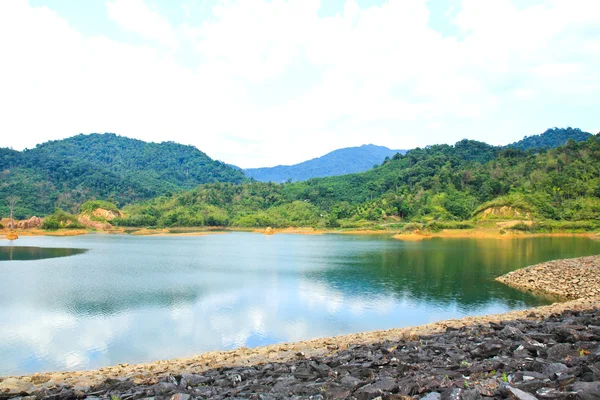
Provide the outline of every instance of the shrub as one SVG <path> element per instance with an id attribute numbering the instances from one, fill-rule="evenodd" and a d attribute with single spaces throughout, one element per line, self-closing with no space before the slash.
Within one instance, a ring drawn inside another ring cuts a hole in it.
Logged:
<path id="1" fill-rule="evenodd" d="M 465 221 L 433 221 L 426 226 L 426 229 L 433 232 L 437 232 L 446 229 L 471 229 L 475 227 L 472 223 Z"/>
<path id="2" fill-rule="evenodd" d="M 118 207 L 113 203 L 108 201 L 100 200 L 90 200 L 82 204 L 80 208 L 80 212 L 83 213 L 85 212 L 90 213 L 99 208 L 104 209 L 115 212 L 119 212 Z"/>
<path id="3" fill-rule="evenodd" d="M 114 218 L 110 223 L 116 226 L 129 227 L 143 227 L 156 226 L 157 222 L 157 218 L 149 215 L 132 215 L 134 216 Z"/>
<path id="4" fill-rule="evenodd" d="M 80 229 L 85 227 L 79 222 L 75 216 L 62 210 L 57 208 L 54 213 L 49 215 L 45 217 L 42 225 L 42 229 L 50 230 L 65 229 Z"/>

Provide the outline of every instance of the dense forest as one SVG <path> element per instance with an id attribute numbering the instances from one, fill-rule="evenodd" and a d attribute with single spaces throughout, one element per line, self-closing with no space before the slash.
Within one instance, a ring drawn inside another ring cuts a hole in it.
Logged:
<path id="1" fill-rule="evenodd" d="M 117 219 L 116 223 L 125 226 L 225 226 L 252 227 L 269 226 L 358 227 L 373 221 L 384 223 L 404 222 L 461 221 L 479 217 L 482 211 L 490 207 L 510 206 L 531 218 L 550 221 L 584 221 L 597 220 L 600 216 L 600 136 L 595 135 L 583 142 L 569 141 L 563 146 L 553 149 L 524 150 L 513 148 L 502 148 L 475 141 L 464 140 L 452 145 L 437 145 L 396 155 L 379 166 L 364 173 L 316 179 L 300 182 L 283 184 L 251 182 L 241 184 L 219 183 L 202 185 L 193 190 L 169 196 L 165 196 L 125 207 L 126 217 Z"/>
<path id="2" fill-rule="evenodd" d="M 528 136 L 519 141 L 506 146 L 507 147 L 515 148 L 524 150 L 537 149 L 549 149 L 564 145 L 569 138 L 577 142 L 588 140 L 587 139 L 592 135 L 577 128 L 572 128 L 552 128 L 545 131 L 543 134 Z"/>
<path id="3" fill-rule="evenodd" d="M 504 147 L 497 147 L 476 141 L 464 140 L 453 145 L 437 145 L 410 150 L 405 154 L 397 153 L 382 164 L 362 173 L 279 184 L 250 181 L 239 170 L 210 158 L 194 147 L 171 143 L 148 143 L 111 134 L 79 135 L 65 140 L 49 142 L 21 152 L 0 148 L 0 199 L 15 195 L 20 198 L 16 210 L 16 218 L 50 215 L 58 208 L 76 214 L 86 200 L 109 200 L 126 211 L 126 216 L 116 220 L 117 224 L 128 226 L 286 226 L 355 227 L 374 222 L 391 223 L 398 221 L 459 221 L 471 218 L 488 205 L 513 205 L 537 218 L 570 221 L 588 220 L 598 217 L 599 173 L 598 137 L 575 129 L 554 129 Z M 9 215 L 7 203 L 0 201 L 0 216 Z M 545 149 L 563 144 L 568 140 L 567 145 L 554 149 Z"/>
<path id="4" fill-rule="evenodd" d="M 319 177 L 337 176 L 346 174 L 363 172 L 370 169 L 376 164 L 381 164 L 385 159 L 393 156 L 397 153 L 405 154 L 407 150 L 392 150 L 386 147 L 369 144 L 356 147 L 343 148 L 331 152 L 323 156 L 309 160 L 293 165 L 282 165 L 273 167 L 244 169 L 246 175 L 258 181 L 283 183 L 289 181 L 301 181 Z"/>
<path id="5" fill-rule="evenodd" d="M 77 213 L 79 205 L 90 199 L 110 199 L 121 205 L 196 187 L 199 183 L 228 182 L 240 183 L 247 180 L 242 172 L 218 161 L 213 160 L 195 147 L 182 145 L 173 142 L 149 143 L 112 134 L 76 135 L 67 139 L 47 142 L 31 149 L 20 152 L 0 147 L 0 199 L 14 194 L 20 198 L 16 211 L 16 217 L 43 216 L 53 212 L 56 207 Z M 4 202 L 0 202 L 0 215 L 7 215 L 8 211 Z"/>

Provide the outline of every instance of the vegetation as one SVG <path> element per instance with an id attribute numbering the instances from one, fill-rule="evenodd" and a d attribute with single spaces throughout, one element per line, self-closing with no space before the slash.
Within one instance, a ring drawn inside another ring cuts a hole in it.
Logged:
<path id="1" fill-rule="evenodd" d="M 591 135 L 589 132 L 584 132 L 577 128 L 572 128 L 554 128 L 546 130 L 543 134 L 529 136 L 519 141 L 507 146 L 508 147 L 524 150 L 548 149 L 558 147 L 566 144 L 566 142 L 570 139 L 578 142 L 587 140 Z"/>
<path id="2" fill-rule="evenodd" d="M 0 147 L 0 198 L 16 194 L 21 200 L 15 210 L 15 217 L 22 218 L 34 215 L 43 216 L 49 214 L 57 207 L 77 213 L 81 204 L 90 199 L 111 200 L 121 205 L 193 188 L 199 184 L 222 181 L 240 183 L 246 180 L 243 172 L 218 161 L 213 160 L 193 146 L 185 146 L 171 142 L 157 143 L 148 143 L 111 134 L 78 135 L 64 140 L 46 142 L 33 149 L 20 152 Z M 4 204 L 0 204 L 0 215 L 7 215 L 9 210 Z"/>
<path id="3" fill-rule="evenodd" d="M 363 172 L 372 168 L 374 164 L 381 164 L 384 160 L 392 157 L 397 153 L 405 154 L 406 150 L 391 150 L 387 147 L 377 146 L 371 144 L 358 147 L 343 148 L 333 151 L 323 156 L 303 162 L 298 164 L 286 166 L 278 166 L 267 168 L 252 168 L 244 170 L 247 176 L 263 182 L 273 182 L 282 183 L 288 181 L 301 181 L 319 177 L 336 176 L 346 174 Z"/>
<path id="4" fill-rule="evenodd" d="M 219 183 L 202 185 L 193 190 L 124 207 L 128 217 L 115 220 L 117 224 L 127 226 L 224 226 L 257 227 L 271 226 L 358 227 L 369 224 L 396 224 L 400 222 L 413 222 L 426 229 L 469 228 L 472 224 L 459 221 L 494 217 L 485 210 L 504 207 L 519 215 L 539 221 L 533 229 L 595 229 L 596 225 L 580 222 L 596 220 L 600 215 L 600 136 L 591 136 L 584 142 L 569 141 L 562 147 L 534 152 L 511 148 L 500 148 L 474 141 L 464 140 L 453 145 L 439 145 L 409 151 L 405 155 L 397 154 L 379 167 L 363 173 L 283 184 L 251 182 L 241 184 Z M 547 223 L 543 226 L 541 221 L 562 221 L 562 225 Z"/>
<path id="5" fill-rule="evenodd" d="M 118 213 L 119 211 L 118 207 L 113 203 L 108 201 L 100 200 L 90 200 L 82 204 L 80 208 L 80 213 L 91 213 L 98 209 L 102 209 Z"/>
<path id="6" fill-rule="evenodd" d="M 85 227 L 78 222 L 77 217 L 60 209 L 56 209 L 54 213 L 45 217 L 42 225 L 42 229 L 50 230 L 65 229 L 80 229 Z"/>
<path id="7" fill-rule="evenodd" d="M 589 134 L 586 141 L 567 140 L 566 145 L 551 149 L 525 150 L 513 147 L 502 148 L 471 140 L 463 140 L 453 145 L 437 145 L 414 149 L 404 154 L 397 153 L 377 167 L 362 173 L 311 179 L 302 182 L 268 183 L 245 180 L 239 171 L 212 160 L 194 148 L 170 143 L 145 143 L 108 134 L 104 135 L 81 135 L 62 141 L 48 143 L 22 153 L 0 148 L 0 161 L 5 169 L 0 182 L 0 195 L 19 193 L 20 199 L 15 211 L 17 218 L 43 214 L 51 205 L 58 205 L 57 210 L 46 219 L 45 228 L 80 227 L 75 216 L 64 211 L 91 213 L 98 208 L 116 212 L 121 205 L 125 216 L 113 219 L 110 223 L 121 226 L 194 227 L 201 226 L 270 227 L 363 228 L 389 228 L 409 230 L 469 229 L 478 221 L 497 218 L 534 221 L 515 228 L 529 231 L 588 230 L 597 228 L 595 221 L 600 215 L 600 137 Z M 570 129 L 550 130 L 535 139 L 539 143 L 551 143 L 559 137 L 578 135 L 582 131 Z M 8 214 L 8 203 L 1 212 Z M 220 179 L 230 182 L 215 182 Z"/>

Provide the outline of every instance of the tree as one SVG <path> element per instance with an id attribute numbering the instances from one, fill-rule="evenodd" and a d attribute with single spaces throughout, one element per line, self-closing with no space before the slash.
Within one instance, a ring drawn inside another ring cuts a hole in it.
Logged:
<path id="1" fill-rule="evenodd" d="M 11 195 L 6 198 L 10 211 L 10 218 L 11 222 L 10 229 L 14 229 L 14 210 L 17 203 L 20 200 L 18 196 Z"/>

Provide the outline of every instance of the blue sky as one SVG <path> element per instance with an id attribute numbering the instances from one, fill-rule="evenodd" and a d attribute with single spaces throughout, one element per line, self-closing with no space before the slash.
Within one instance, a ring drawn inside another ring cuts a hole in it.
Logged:
<path id="1" fill-rule="evenodd" d="M 600 3 L 594 0 L 497 0 L 490 2 L 475 0 L 90 0 L 8 0 L 0 3 L 0 48 L 4 61 L 0 65 L 0 131 L 0 145 L 18 149 L 80 133 L 110 132 L 151 141 L 171 140 L 196 146 L 215 158 L 246 167 L 292 164 L 343 147 L 372 143 L 400 149 L 439 143 L 453 143 L 466 137 L 502 145 L 553 127 L 577 127 L 595 133 L 600 130 L 597 114 L 600 107 Z"/>

